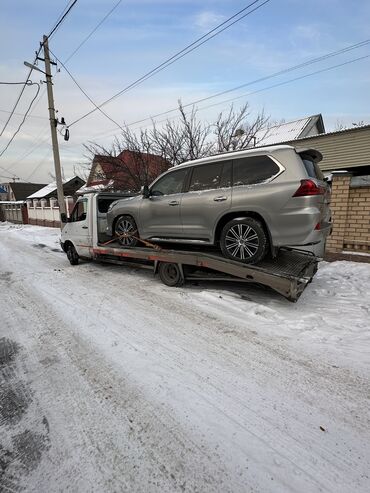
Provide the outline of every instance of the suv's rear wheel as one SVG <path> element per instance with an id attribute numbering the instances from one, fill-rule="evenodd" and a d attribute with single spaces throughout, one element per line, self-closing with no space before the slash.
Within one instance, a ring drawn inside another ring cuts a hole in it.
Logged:
<path id="1" fill-rule="evenodd" d="M 267 252 L 268 243 L 266 234 L 262 225 L 258 220 L 248 217 L 244 218 L 234 219 L 228 222 L 224 227 L 221 233 L 220 241 L 220 245 L 223 255 L 228 258 L 245 263 L 255 264 L 263 259 Z"/>
<path id="2" fill-rule="evenodd" d="M 117 237 L 120 244 L 125 247 L 134 247 L 138 244 L 139 240 L 138 239 L 139 235 L 137 229 L 136 223 L 132 217 L 127 215 L 123 215 L 118 218 L 115 224 L 115 236 Z"/>

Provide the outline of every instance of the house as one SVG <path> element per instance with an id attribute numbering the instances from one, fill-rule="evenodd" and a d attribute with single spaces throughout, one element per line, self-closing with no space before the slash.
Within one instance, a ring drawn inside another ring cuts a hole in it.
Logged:
<path id="1" fill-rule="evenodd" d="M 1 189 L 6 191 L 4 193 L 0 191 L 1 196 L 1 200 L 6 201 L 24 201 L 31 194 L 37 191 L 45 186 L 45 184 L 39 184 L 23 182 L 11 182 L 9 183 L 4 183 L 0 185 Z"/>
<path id="2" fill-rule="evenodd" d="M 28 219 L 30 224 L 42 226 L 55 227 L 60 227 L 60 214 L 57 196 L 57 187 L 56 182 L 52 182 L 36 192 L 28 196 L 27 199 Z M 77 196 L 76 193 L 86 182 L 76 175 L 63 181 L 63 188 L 64 198 L 66 205 L 67 217 L 72 209 Z"/>
<path id="3" fill-rule="evenodd" d="M 57 187 L 56 182 L 53 182 L 44 186 L 38 190 L 33 193 L 29 194 L 26 198 L 30 201 L 38 201 L 42 199 L 46 200 L 53 199 L 57 199 Z M 86 182 L 77 176 L 73 176 L 73 177 L 63 180 L 63 192 L 65 197 L 70 196 L 75 196 L 78 189 L 82 187 Z"/>
<path id="4" fill-rule="evenodd" d="M 143 153 L 134 151 L 124 150 L 116 157 L 100 155 L 95 155 L 92 164 L 86 187 L 97 187 L 119 191 L 139 191 L 142 185 L 151 183 L 159 174 L 165 171 L 170 167 L 170 163 L 160 156 L 148 153 Z"/>
<path id="5" fill-rule="evenodd" d="M 7 221 L 22 224 L 27 224 L 28 222 L 27 208 L 25 202 L 25 200 L 29 194 L 35 192 L 44 186 L 44 184 L 27 183 L 17 182 L 11 182 L 9 183 L 4 183 L 0 185 L 0 221 Z"/>
<path id="6" fill-rule="evenodd" d="M 325 129 L 322 116 L 321 114 L 317 114 L 292 121 L 283 123 L 269 127 L 268 129 L 262 129 L 256 132 L 254 136 L 254 146 L 263 146 L 272 145 L 288 141 L 300 139 L 307 137 L 324 133 Z"/>

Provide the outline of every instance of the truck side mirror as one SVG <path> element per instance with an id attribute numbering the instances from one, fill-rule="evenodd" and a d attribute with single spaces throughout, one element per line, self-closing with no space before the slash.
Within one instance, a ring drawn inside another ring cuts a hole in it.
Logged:
<path id="1" fill-rule="evenodd" d="M 148 185 L 144 185 L 142 188 L 142 194 L 143 198 L 149 198 L 150 196 L 150 191 Z"/>
<path id="2" fill-rule="evenodd" d="M 67 223 L 68 221 L 68 219 L 66 213 L 62 213 L 61 212 L 60 217 L 62 223 Z"/>

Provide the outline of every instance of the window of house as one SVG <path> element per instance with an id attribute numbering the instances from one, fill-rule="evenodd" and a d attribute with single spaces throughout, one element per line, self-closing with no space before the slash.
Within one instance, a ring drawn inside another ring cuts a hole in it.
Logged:
<path id="1" fill-rule="evenodd" d="M 269 179 L 278 173 L 280 170 L 279 166 L 268 156 L 255 156 L 251 157 L 247 157 L 238 159 L 233 162 L 233 186 L 249 185 L 261 183 Z"/>
<path id="2" fill-rule="evenodd" d="M 155 196 L 168 195 L 179 193 L 181 193 L 183 189 L 185 179 L 188 172 L 188 168 L 176 171 L 175 171 L 168 174 L 156 182 L 151 189 L 151 195 Z"/>
<path id="3" fill-rule="evenodd" d="M 81 201 L 77 202 L 71 214 L 70 218 L 70 222 L 84 221 L 86 219 L 87 215 L 87 203 L 86 199 Z"/>

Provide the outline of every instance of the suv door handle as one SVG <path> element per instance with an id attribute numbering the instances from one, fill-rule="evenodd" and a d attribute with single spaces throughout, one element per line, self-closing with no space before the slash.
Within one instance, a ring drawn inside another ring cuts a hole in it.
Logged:
<path id="1" fill-rule="evenodd" d="M 179 205 L 179 201 L 172 201 L 167 204 L 171 206 L 175 206 Z"/>
<path id="2" fill-rule="evenodd" d="M 214 201 L 219 202 L 226 201 L 227 199 L 227 197 L 225 196 L 219 196 L 217 197 L 216 197 L 213 199 Z"/>
<path id="3" fill-rule="evenodd" d="M 82 229 L 88 229 L 88 226 L 82 226 Z"/>

